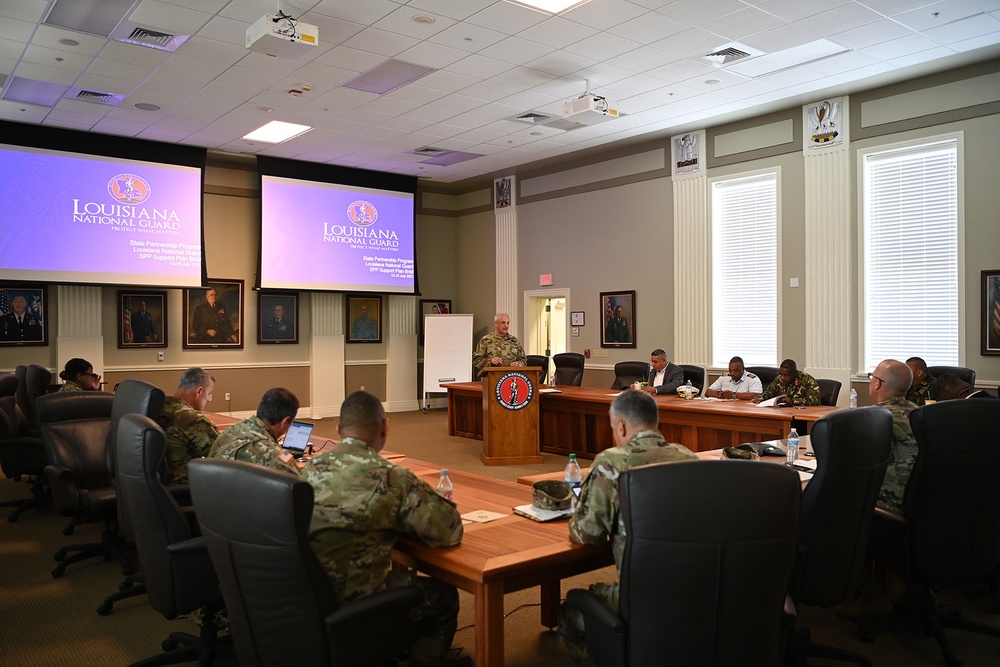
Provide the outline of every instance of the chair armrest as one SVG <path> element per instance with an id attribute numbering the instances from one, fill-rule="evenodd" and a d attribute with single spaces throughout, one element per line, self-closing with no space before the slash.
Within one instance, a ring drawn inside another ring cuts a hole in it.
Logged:
<path id="1" fill-rule="evenodd" d="M 402 651 L 409 648 L 423 630 L 417 630 L 423 625 L 423 621 L 415 623 L 410 620 L 410 611 L 424 600 L 423 591 L 416 586 L 403 586 L 378 592 L 350 603 L 326 617 L 327 637 L 332 665 L 380 664 L 385 663 Z"/>
<path id="2" fill-rule="evenodd" d="M 176 542 L 167 545 L 167 551 L 170 556 L 182 556 L 197 553 L 203 553 L 207 554 L 207 548 L 202 537 L 199 536 Z"/>
<path id="3" fill-rule="evenodd" d="M 626 657 L 627 625 L 618 613 L 612 610 L 602 598 L 588 590 L 580 589 L 573 589 L 567 592 L 566 605 L 582 614 L 584 618 L 585 633 L 588 654 L 595 664 L 617 667 L 626 667 Z"/>
<path id="4" fill-rule="evenodd" d="M 50 464 L 43 468 L 52 491 L 54 505 L 60 514 L 69 515 L 80 507 L 80 498 L 79 493 L 73 482 L 72 472 L 64 466 L 54 464 Z"/>
<path id="5" fill-rule="evenodd" d="M 423 602 L 423 594 L 417 586 L 404 586 L 381 591 L 370 595 L 344 606 L 327 616 L 326 623 L 328 629 L 333 629 L 339 626 L 360 621 L 396 611 L 407 611 Z"/>

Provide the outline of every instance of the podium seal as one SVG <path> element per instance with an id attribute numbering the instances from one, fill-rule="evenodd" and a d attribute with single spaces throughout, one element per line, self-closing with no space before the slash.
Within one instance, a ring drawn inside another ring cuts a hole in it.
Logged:
<path id="1" fill-rule="evenodd" d="M 496 399 L 501 406 L 509 410 L 519 410 L 529 405 L 533 397 L 534 387 L 525 374 L 515 371 L 504 374 L 496 384 L 495 395 Z"/>

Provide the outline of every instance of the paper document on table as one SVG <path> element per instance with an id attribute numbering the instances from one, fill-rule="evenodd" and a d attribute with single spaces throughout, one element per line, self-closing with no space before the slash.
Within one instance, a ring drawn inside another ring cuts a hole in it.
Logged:
<path id="1" fill-rule="evenodd" d="M 760 407 L 769 407 L 777 405 L 778 396 L 773 397 L 773 398 L 762 401 L 757 404 Z"/>
<path id="2" fill-rule="evenodd" d="M 561 390 L 560 390 L 553 388 L 545 388 L 539 390 L 539 393 L 561 393 Z"/>
<path id="3" fill-rule="evenodd" d="M 514 513 L 539 522 L 544 522 L 572 516 L 573 512 L 573 508 L 569 508 L 562 510 L 550 510 L 542 509 L 531 504 L 517 506 L 513 508 Z"/>
<path id="4" fill-rule="evenodd" d="M 505 517 L 509 515 L 501 513 L 484 510 L 477 510 L 461 515 L 461 518 L 471 522 L 484 523 Z"/>

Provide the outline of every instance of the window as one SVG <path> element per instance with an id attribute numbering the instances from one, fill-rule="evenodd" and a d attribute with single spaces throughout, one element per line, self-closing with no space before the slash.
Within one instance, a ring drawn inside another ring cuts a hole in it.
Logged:
<path id="1" fill-rule="evenodd" d="M 958 137 L 862 154 L 863 168 L 862 172 L 864 267 L 863 293 L 864 315 L 864 370 L 873 369 L 884 358 L 904 360 L 911 356 L 922 356 L 929 365 L 959 365 L 959 281 L 958 258 L 959 214 L 958 182 Z"/>
<path id="2" fill-rule="evenodd" d="M 712 240 L 713 366 L 726 367 L 731 357 L 740 356 L 749 364 L 777 364 L 777 179 L 777 171 L 761 174 L 717 181 L 712 184 Z"/>

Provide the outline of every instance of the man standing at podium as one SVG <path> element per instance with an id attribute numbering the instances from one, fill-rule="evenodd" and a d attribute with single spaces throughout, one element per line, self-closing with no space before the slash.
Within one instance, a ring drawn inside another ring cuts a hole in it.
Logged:
<path id="1" fill-rule="evenodd" d="M 473 354 L 473 362 L 477 378 L 490 366 L 525 366 L 527 362 L 525 352 L 516 337 L 509 335 L 510 317 L 505 313 L 498 313 L 494 319 L 495 332 L 482 337 L 479 342 Z"/>

